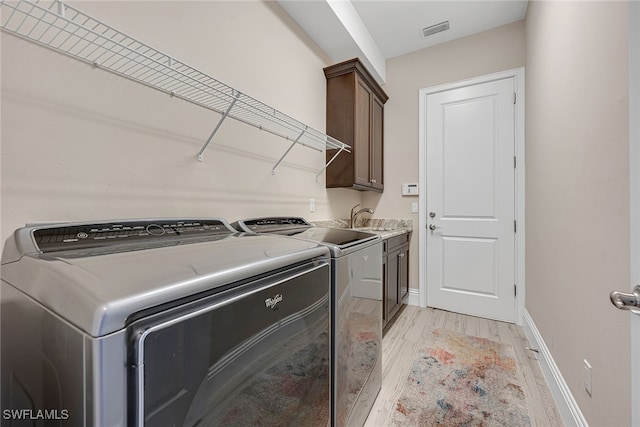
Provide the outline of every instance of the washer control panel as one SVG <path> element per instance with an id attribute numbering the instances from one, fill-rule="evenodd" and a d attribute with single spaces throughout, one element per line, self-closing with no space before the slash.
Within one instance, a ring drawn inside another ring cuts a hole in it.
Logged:
<path id="1" fill-rule="evenodd" d="M 189 219 L 181 220 L 166 219 L 162 220 L 128 220 L 116 222 L 63 224 L 33 228 L 32 235 L 38 249 L 42 252 L 47 252 L 95 247 L 102 247 L 129 242 L 145 243 L 162 239 L 190 238 L 231 234 L 235 232 L 224 219 Z"/>
<path id="2" fill-rule="evenodd" d="M 237 222 L 238 226 L 237 228 L 243 231 L 260 233 L 264 233 L 302 228 L 308 228 L 312 225 L 303 218 L 297 217 L 269 217 L 267 218 L 262 218 L 243 220 Z"/>

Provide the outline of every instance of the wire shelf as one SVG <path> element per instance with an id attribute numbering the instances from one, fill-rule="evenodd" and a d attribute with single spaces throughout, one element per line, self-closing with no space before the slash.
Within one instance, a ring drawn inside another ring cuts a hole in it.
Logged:
<path id="1" fill-rule="evenodd" d="M 194 68 L 144 43 L 137 40 L 61 1 L 47 2 L 22 0 L 16 1 L 0 0 L 0 26 L 2 30 L 152 88 L 221 114 L 219 121 L 198 155 L 199 160 L 225 118 L 229 117 L 292 141 L 292 145 L 274 167 L 273 172 L 294 145 L 299 144 L 319 151 L 337 149 L 339 154 L 343 151 L 350 152 L 349 146 L 245 94 Z"/>

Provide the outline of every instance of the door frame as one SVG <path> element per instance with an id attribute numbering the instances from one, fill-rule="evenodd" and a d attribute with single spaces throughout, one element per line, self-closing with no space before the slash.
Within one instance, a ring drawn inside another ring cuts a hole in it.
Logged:
<path id="1" fill-rule="evenodd" d="M 640 2 L 630 2 L 629 37 L 629 137 L 630 169 L 629 173 L 630 187 L 630 277 L 631 281 L 629 289 L 640 283 L 640 125 L 637 120 L 640 115 Z M 632 426 L 640 427 L 640 406 L 632 403 L 640 401 L 640 366 L 633 361 L 640 360 L 640 316 L 631 314 L 631 335 L 630 339 L 631 345 L 631 391 L 632 413 Z"/>
<path id="2" fill-rule="evenodd" d="M 515 154 L 517 161 L 517 166 L 515 172 L 515 216 L 517 223 L 517 231 L 515 235 L 515 279 L 517 287 L 517 292 L 515 302 L 515 317 L 517 325 L 523 325 L 523 314 L 525 303 L 525 127 L 525 67 L 518 68 L 425 88 L 419 90 L 419 189 L 419 243 L 419 299 L 421 307 L 427 307 L 427 246 L 426 241 L 427 237 L 426 176 L 426 154 L 427 134 L 426 130 L 427 114 L 427 95 L 459 88 L 466 86 L 485 83 L 508 78 L 514 78 L 514 90 L 516 95 L 515 114 Z"/>

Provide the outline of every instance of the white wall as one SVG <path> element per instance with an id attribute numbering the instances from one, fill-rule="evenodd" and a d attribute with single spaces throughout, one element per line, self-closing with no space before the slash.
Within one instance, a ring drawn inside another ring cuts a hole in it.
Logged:
<path id="1" fill-rule="evenodd" d="M 196 162 L 196 155 L 220 117 L 216 114 L 3 33 L 2 38 L 1 184 L 2 198 L 1 236 L 3 242 L 13 230 L 29 222 L 177 216 L 225 217 L 231 221 L 244 217 L 276 214 L 299 215 L 312 219 L 346 218 L 351 206 L 361 201 L 361 193 L 345 190 L 326 190 L 323 176 L 315 183 L 315 174 L 324 166 L 324 154 L 302 147 L 295 147 L 273 177 L 270 170 L 291 142 L 228 119 L 204 155 L 204 163 Z M 325 80 L 322 68 L 329 65 L 329 60 L 275 2 L 77 2 L 72 5 L 155 47 L 320 130 L 325 130 Z M 309 197 L 316 200 L 316 213 L 309 213 Z"/>
<path id="2" fill-rule="evenodd" d="M 630 376 L 629 315 L 623 315 L 610 304 L 608 295 L 611 290 L 627 288 L 630 281 L 629 201 L 628 30 L 628 2 L 556 2 L 534 1 L 529 3 L 526 25 L 527 54 L 526 99 L 526 255 L 526 306 L 590 426 L 627 426 L 631 423 Z M 589 397 L 583 386 L 583 359 L 588 360 L 593 370 L 593 396 Z"/>
<path id="3" fill-rule="evenodd" d="M 390 98 L 385 106 L 384 153 L 384 194 L 363 192 L 363 206 L 375 208 L 377 217 L 390 218 L 413 218 L 415 231 L 418 224 L 418 214 L 411 214 L 411 203 L 418 203 L 418 197 L 401 196 L 401 183 L 418 183 L 419 155 L 418 125 L 419 121 L 419 106 L 418 91 L 423 88 L 524 66 L 525 62 L 525 47 L 524 20 L 471 36 L 397 57 L 387 61 L 387 81 L 384 89 Z M 418 233 L 414 232 L 412 237 L 410 261 L 410 288 L 419 288 L 418 277 L 419 254 L 418 247 Z"/>

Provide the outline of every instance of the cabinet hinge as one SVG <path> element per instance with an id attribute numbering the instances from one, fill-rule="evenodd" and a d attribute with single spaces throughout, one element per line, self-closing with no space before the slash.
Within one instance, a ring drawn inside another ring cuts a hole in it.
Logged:
<path id="1" fill-rule="evenodd" d="M 517 158 L 518 157 L 514 156 L 514 169 L 516 169 L 517 165 Z"/>
<path id="2" fill-rule="evenodd" d="M 517 286 L 518 285 L 514 284 L 514 296 L 517 296 Z"/>
<path id="3" fill-rule="evenodd" d="M 513 104 L 516 104 L 517 102 L 517 95 L 514 91 L 513 96 L 514 94 L 513 99 Z"/>
<path id="4" fill-rule="evenodd" d="M 518 221 L 514 220 L 514 233 L 517 233 L 517 222 Z"/>

